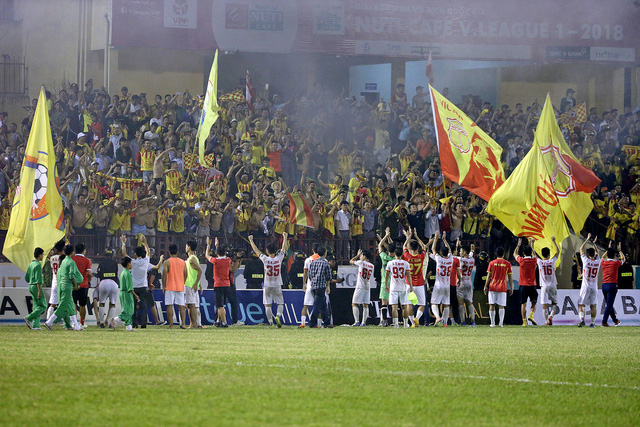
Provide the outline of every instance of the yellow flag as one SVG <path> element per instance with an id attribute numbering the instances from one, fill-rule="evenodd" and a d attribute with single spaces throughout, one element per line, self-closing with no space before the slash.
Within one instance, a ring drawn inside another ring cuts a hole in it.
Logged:
<path id="1" fill-rule="evenodd" d="M 218 55 L 218 50 L 216 50 L 214 60 L 211 68 L 206 91 L 200 123 L 198 130 L 199 156 L 200 164 L 205 165 L 206 140 L 210 133 L 210 129 L 216 121 L 219 115 L 219 108 L 217 98 Z"/>
<path id="2" fill-rule="evenodd" d="M 47 253 L 64 235 L 65 224 L 56 166 L 56 157 L 54 151 L 44 88 L 42 88 L 39 97 L 26 149 L 20 176 L 20 183 L 17 187 L 3 251 L 4 255 L 24 272 L 33 258 L 34 249 L 39 246 Z"/>
<path id="3" fill-rule="evenodd" d="M 592 170 L 588 169 L 579 163 L 564 139 L 555 117 L 551 100 L 548 94 L 535 133 L 534 144 L 540 147 L 544 162 L 545 170 L 548 175 L 559 200 L 560 207 L 570 222 L 573 229 L 577 234 L 581 231 L 588 216 L 593 208 L 591 194 L 601 181 L 595 175 Z"/>
<path id="4" fill-rule="evenodd" d="M 504 183 L 504 173 L 500 159 L 503 148 L 498 144 L 457 107 L 429 85 L 434 117 L 434 122 L 442 172 L 446 177 L 472 192 L 485 200 L 489 200 L 494 191 Z"/>

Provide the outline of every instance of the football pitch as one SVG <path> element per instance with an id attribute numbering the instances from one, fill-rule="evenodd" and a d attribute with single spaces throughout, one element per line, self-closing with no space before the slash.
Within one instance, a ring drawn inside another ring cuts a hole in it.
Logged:
<path id="1" fill-rule="evenodd" d="M 103 330 L 91 325 L 85 332 L 67 332 L 59 326 L 52 332 L 28 330 L 25 326 L 0 326 L 0 340 L 4 346 L 0 358 L 0 411 L 4 425 L 447 425 L 637 425 L 640 418 L 640 327 L 599 328 L 555 327 L 465 327 L 402 329 L 337 327 L 333 329 L 270 328 L 262 326 L 188 331 L 153 326 L 133 332 Z"/>

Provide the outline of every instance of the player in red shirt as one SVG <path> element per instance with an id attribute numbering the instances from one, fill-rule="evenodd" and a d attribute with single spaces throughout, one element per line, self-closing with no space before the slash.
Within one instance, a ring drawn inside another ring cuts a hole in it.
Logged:
<path id="1" fill-rule="evenodd" d="M 79 288 L 73 291 L 73 296 L 74 302 L 79 308 L 81 326 L 84 327 L 84 322 L 86 315 L 86 307 L 88 300 L 88 293 L 89 283 L 92 279 L 91 262 L 86 256 L 86 248 L 84 244 L 80 243 L 75 246 L 76 255 L 72 257 L 83 277 L 83 281 L 80 285 Z"/>
<path id="2" fill-rule="evenodd" d="M 226 254 L 226 247 L 220 246 L 217 236 L 215 240 L 216 257 L 210 252 L 211 240 L 208 236 L 207 241 L 206 256 L 213 265 L 214 291 L 217 309 L 217 320 L 215 324 L 218 327 L 228 327 L 225 307 L 224 307 L 230 296 L 230 279 L 229 275 L 231 264 L 231 259 Z"/>
<path id="3" fill-rule="evenodd" d="M 524 256 L 520 256 L 519 252 L 521 245 L 523 239 L 518 239 L 518 243 L 512 254 L 520 266 L 519 282 L 521 301 L 521 313 L 523 326 L 528 326 L 527 319 L 534 325 L 537 325 L 534 319 L 534 315 L 538 298 L 538 293 L 536 287 L 536 279 L 535 274 L 537 263 L 537 259 L 533 255 L 533 239 L 529 244 L 523 248 L 522 252 Z M 531 309 L 528 319 L 526 315 L 527 299 L 531 302 Z"/>
<path id="4" fill-rule="evenodd" d="M 616 249 L 612 247 L 612 243 L 611 241 L 604 257 L 601 262 L 601 266 L 603 275 L 602 288 L 603 295 L 606 302 L 606 307 L 603 314 L 603 317 L 601 326 L 609 328 L 608 319 L 610 315 L 616 327 L 621 322 L 617 319 L 614 307 L 615 298 L 617 294 L 618 288 L 617 284 L 618 278 L 618 269 L 625 261 L 625 256 L 622 251 L 621 243 L 618 243 L 617 251 L 621 259 L 615 260 Z"/>
<path id="5" fill-rule="evenodd" d="M 499 326 L 503 327 L 504 316 L 507 297 L 506 293 L 509 289 L 509 295 L 513 295 L 513 285 L 511 264 L 504 259 L 504 248 L 498 246 L 496 253 L 497 258 L 489 263 L 487 274 L 487 278 L 485 283 L 484 292 L 489 298 L 489 314 L 491 322 L 491 327 L 495 327 L 495 305 L 499 305 Z"/>
<path id="6" fill-rule="evenodd" d="M 412 285 L 418 301 L 418 307 L 416 315 L 413 321 L 416 328 L 419 324 L 420 319 L 423 315 L 425 310 L 426 300 L 425 286 L 423 268 L 427 247 L 420 239 L 417 234 L 415 229 L 408 232 L 406 231 L 403 232 L 406 238 L 403 249 L 403 259 L 410 263 L 411 270 L 410 272 Z M 412 307 L 408 312 L 412 314 Z"/>

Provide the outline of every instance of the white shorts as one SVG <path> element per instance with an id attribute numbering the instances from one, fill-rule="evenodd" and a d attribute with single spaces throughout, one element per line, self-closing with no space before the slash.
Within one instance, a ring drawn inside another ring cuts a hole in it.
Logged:
<path id="1" fill-rule="evenodd" d="M 354 292 L 352 300 L 352 304 L 370 304 L 370 289 L 362 288 L 356 288 Z"/>
<path id="2" fill-rule="evenodd" d="M 57 305 L 59 304 L 57 288 L 57 283 L 52 285 L 51 292 L 49 300 L 49 304 L 53 305 Z"/>
<path id="3" fill-rule="evenodd" d="M 593 288 L 588 286 L 582 286 L 580 290 L 580 295 L 578 299 L 578 304 L 588 306 L 597 304 L 597 288 Z"/>
<path id="4" fill-rule="evenodd" d="M 500 306 L 504 307 L 506 306 L 507 298 L 507 293 L 505 292 L 501 292 L 489 291 L 488 296 L 489 304 L 496 304 Z"/>
<path id="5" fill-rule="evenodd" d="M 462 282 L 457 286 L 456 293 L 457 297 L 469 302 L 473 302 L 473 285 L 470 283 L 466 283 Z"/>
<path id="6" fill-rule="evenodd" d="M 548 305 L 553 304 L 557 304 L 557 286 L 542 286 L 541 289 L 540 298 L 542 304 L 546 304 Z"/>
<path id="7" fill-rule="evenodd" d="M 390 291 L 389 296 L 389 304 L 394 305 L 406 305 L 410 304 L 409 300 L 408 299 L 408 292 L 406 291 Z"/>
<path id="8" fill-rule="evenodd" d="M 283 293 L 281 287 L 277 286 L 271 287 L 266 287 L 266 285 L 263 289 L 263 305 L 267 306 L 275 303 L 279 305 L 283 305 L 284 303 Z"/>
<path id="9" fill-rule="evenodd" d="M 413 288 L 413 292 L 414 292 L 416 296 L 418 301 L 417 304 L 419 306 L 424 306 L 426 305 L 425 286 L 416 286 L 414 287 Z"/>
<path id="10" fill-rule="evenodd" d="M 173 305 L 184 306 L 185 304 L 185 291 L 175 291 L 165 290 L 165 306 Z"/>
<path id="11" fill-rule="evenodd" d="M 110 279 L 103 279 L 100 283 L 96 291 L 98 291 L 99 301 L 100 304 L 105 304 L 108 300 L 110 304 L 115 305 L 118 297 L 119 291 L 118 286 L 114 280 Z M 94 295 L 95 297 L 95 290 Z"/>
<path id="12" fill-rule="evenodd" d="M 439 304 L 450 305 L 450 286 L 442 286 L 440 287 L 434 287 L 431 297 L 430 304 Z"/>
<path id="13" fill-rule="evenodd" d="M 199 298 L 198 291 L 193 288 L 189 286 L 185 286 L 184 299 L 185 304 L 194 304 L 197 308 L 199 305 Z"/>
<path id="14" fill-rule="evenodd" d="M 305 293 L 303 304 L 305 306 L 309 306 L 309 307 L 313 306 L 314 302 L 314 298 L 312 293 L 311 291 L 311 287 L 308 283 Z"/>

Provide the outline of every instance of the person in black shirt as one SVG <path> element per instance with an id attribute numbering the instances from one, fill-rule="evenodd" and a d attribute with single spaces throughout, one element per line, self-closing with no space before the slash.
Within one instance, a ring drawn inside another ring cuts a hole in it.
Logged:
<path id="1" fill-rule="evenodd" d="M 249 259 L 245 262 L 244 275 L 246 283 L 246 289 L 261 289 L 264 278 L 264 268 L 262 262 L 257 258 L 256 254 L 252 251 Z"/>
<path id="2" fill-rule="evenodd" d="M 629 261 L 630 257 L 627 255 L 623 264 L 619 267 L 618 272 L 618 289 L 634 289 L 634 280 L 633 267 Z"/>
<path id="3" fill-rule="evenodd" d="M 295 255 L 294 260 L 289 271 L 289 277 L 290 289 L 303 289 L 303 283 L 304 263 L 307 256 L 302 252 L 296 252 Z"/>
<path id="4" fill-rule="evenodd" d="M 580 289 L 582 284 L 582 263 L 581 258 L 579 253 L 574 254 L 571 276 L 571 284 L 572 289 Z"/>

